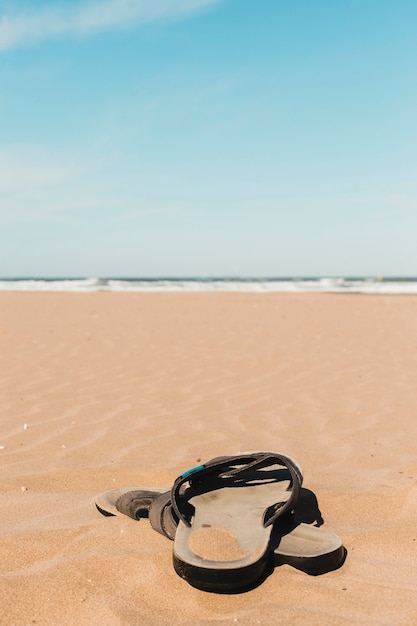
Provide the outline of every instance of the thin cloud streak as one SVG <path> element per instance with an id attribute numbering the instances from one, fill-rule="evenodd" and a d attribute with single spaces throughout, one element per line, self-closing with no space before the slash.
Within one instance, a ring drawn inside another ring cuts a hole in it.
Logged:
<path id="1" fill-rule="evenodd" d="M 108 0 L 101 2 L 91 0 L 71 7 L 71 8 L 60 6 L 56 3 L 36 12 L 6 14 L 0 20 L 0 51 L 62 35 L 86 35 L 123 27 L 132 27 L 138 24 L 164 19 L 184 17 L 223 0 Z"/>
<path id="2" fill-rule="evenodd" d="M 125 223 L 145 222 L 150 218 L 160 214 L 167 215 L 181 212 L 182 208 L 174 204 L 152 204 L 159 201 L 147 196 L 146 191 L 133 183 L 127 185 L 123 172 L 118 176 L 108 177 L 108 169 L 112 164 L 112 159 L 88 159 L 79 154 L 66 154 L 48 153 L 33 146 L 0 149 L 0 219 L 3 227 L 25 223 L 56 223 L 99 218 L 102 223 L 105 219 L 111 222 Z M 127 189 L 126 193 L 121 193 L 120 189 Z"/>

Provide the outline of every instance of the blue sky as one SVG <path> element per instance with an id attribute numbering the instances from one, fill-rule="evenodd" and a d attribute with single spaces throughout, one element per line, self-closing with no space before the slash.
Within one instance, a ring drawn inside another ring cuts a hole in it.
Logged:
<path id="1" fill-rule="evenodd" d="M 177 0 L 0 0 L 0 276 L 212 276 L 417 275 L 417 39 L 415 35 L 417 3 L 413 0 Z"/>

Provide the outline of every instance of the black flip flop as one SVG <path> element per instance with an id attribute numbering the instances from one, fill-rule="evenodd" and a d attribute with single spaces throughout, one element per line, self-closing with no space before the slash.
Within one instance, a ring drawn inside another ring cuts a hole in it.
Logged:
<path id="1" fill-rule="evenodd" d="M 172 507 L 179 520 L 174 540 L 173 559 L 175 571 L 190 584 L 203 590 L 221 592 L 235 592 L 250 588 L 262 580 L 273 567 L 273 553 L 271 534 L 277 520 L 292 510 L 300 495 L 302 476 L 299 467 L 289 458 L 279 454 L 267 452 L 258 452 L 215 459 L 184 473 L 175 481 L 171 491 Z"/>

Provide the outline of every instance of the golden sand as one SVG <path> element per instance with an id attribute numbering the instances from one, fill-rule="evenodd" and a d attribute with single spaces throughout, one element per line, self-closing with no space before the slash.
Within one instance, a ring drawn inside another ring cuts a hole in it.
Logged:
<path id="1" fill-rule="evenodd" d="M 329 625 L 364 624 L 417 624 L 417 296 L 284 294 L 0 293 L 0 551 L 0 623 L 9 626 L 59 626 L 199 624 Z M 315 578 L 287 566 L 277 567 L 262 585 L 248 593 L 227 596 L 195 590 L 175 574 L 172 565 L 172 543 L 152 530 L 147 520 L 100 516 L 94 506 L 94 495 L 110 488 L 132 485 L 168 487 L 180 472 L 215 456 L 231 454 L 244 450 L 274 450 L 293 457 L 303 466 L 306 487 L 316 494 L 325 528 L 340 534 L 349 553 L 343 568 Z"/>
<path id="2" fill-rule="evenodd" d="M 206 560 L 211 560 L 219 562 L 231 561 L 243 558 L 247 552 L 241 547 L 233 533 L 222 528 L 210 527 L 200 527 L 191 533 L 189 541 L 189 546 L 193 553 Z"/>

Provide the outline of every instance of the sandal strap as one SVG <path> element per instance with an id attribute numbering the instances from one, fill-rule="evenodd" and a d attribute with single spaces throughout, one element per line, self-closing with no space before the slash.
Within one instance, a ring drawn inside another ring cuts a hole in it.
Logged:
<path id="1" fill-rule="evenodd" d="M 116 508 L 119 512 L 137 520 L 143 517 L 143 513 L 147 511 L 152 528 L 172 540 L 175 538 L 175 531 L 178 523 L 175 519 L 175 514 L 172 509 L 170 491 L 160 494 L 159 492 L 144 490 L 132 490 L 119 497 L 115 504 Z"/>
<path id="2" fill-rule="evenodd" d="M 187 481 L 191 487 L 203 482 L 205 478 L 225 480 L 229 478 L 243 479 L 246 472 L 275 465 L 280 465 L 288 469 L 291 477 L 290 487 L 291 495 L 286 501 L 273 504 L 264 511 L 263 524 L 266 527 L 272 524 L 287 511 L 292 510 L 300 495 L 302 480 L 302 473 L 300 467 L 290 458 L 283 455 L 271 452 L 260 452 L 224 457 L 218 457 L 206 463 L 188 470 L 176 479 L 171 490 L 171 499 L 172 507 L 178 517 L 185 525 L 190 526 L 190 521 L 195 510 L 184 497 L 182 487 Z"/>
<path id="3" fill-rule="evenodd" d="M 121 495 L 115 502 L 116 509 L 121 513 L 137 520 L 143 517 L 143 512 L 148 512 L 150 507 L 155 499 L 159 494 L 158 492 L 146 490 L 132 490 Z"/>
<path id="4" fill-rule="evenodd" d="M 176 517 L 171 505 L 171 494 L 169 490 L 156 498 L 152 503 L 149 510 L 149 520 L 153 529 L 172 540 L 174 541 L 176 529 L 178 524 L 178 520 Z"/>

